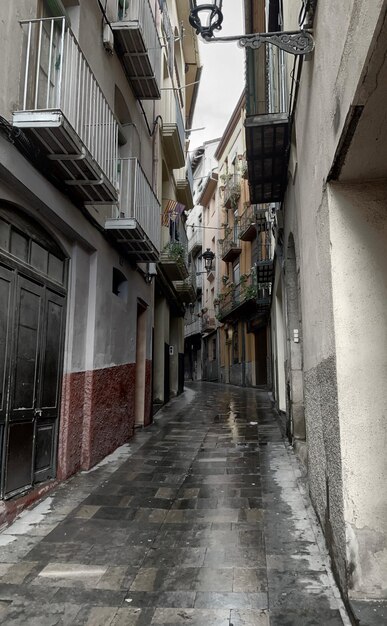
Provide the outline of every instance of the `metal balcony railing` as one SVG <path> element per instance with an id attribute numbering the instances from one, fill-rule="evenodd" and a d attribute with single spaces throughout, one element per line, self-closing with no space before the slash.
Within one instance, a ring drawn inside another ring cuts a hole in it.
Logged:
<path id="1" fill-rule="evenodd" d="M 255 239 L 256 235 L 256 218 L 253 205 L 249 204 L 245 209 L 240 217 L 238 224 L 238 237 L 243 241 L 251 241 Z"/>
<path id="2" fill-rule="evenodd" d="M 175 169 L 185 166 L 185 128 L 183 118 L 179 101 L 175 94 L 173 89 L 167 89 L 163 91 L 162 104 L 162 134 L 166 148 L 167 158 L 171 167 Z"/>
<path id="3" fill-rule="evenodd" d="M 191 336 L 197 334 L 201 334 L 202 328 L 202 323 L 201 318 L 196 317 L 196 319 L 192 319 L 185 324 L 185 326 L 184 333 L 185 337 Z"/>
<path id="4" fill-rule="evenodd" d="M 105 228 L 118 238 L 127 253 L 138 260 L 154 262 L 158 260 L 161 235 L 161 206 L 137 158 L 123 158 L 118 160 L 119 201 L 117 215 L 106 221 Z"/>
<path id="5" fill-rule="evenodd" d="M 186 279 L 189 275 L 188 266 L 188 256 L 187 243 L 183 238 L 182 241 L 170 241 L 163 249 L 160 254 L 160 262 L 166 275 L 170 281 L 177 281 Z"/>
<path id="6" fill-rule="evenodd" d="M 191 162 L 189 158 L 186 159 L 186 165 L 178 170 L 175 170 L 175 179 L 176 183 L 177 195 L 178 199 L 186 206 L 187 210 L 190 210 L 193 206 L 193 174 L 192 169 Z"/>
<path id="7" fill-rule="evenodd" d="M 216 329 L 216 321 L 215 317 L 206 314 L 206 315 L 203 316 L 202 321 L 202 333 L 208 333 Z"/>
<path id="8" fill-rule="evenodd" d="M 232 284 L 226 287 L 226 291 L 220 295 L 219 310 L 219 319 L 224 319 L 228 316 L 236 311 L 240 312 L 242 307 L 247 308 L 254 308 L 254 304 L 258 294 L 258 288 L 255 274 L 254 272 L 242 280 L 237 285 Z"/>
<path id="9" fill-rule="evenodd" d="M 220 256 L 224 262 L 231 262 L 235 260 L 241 253 L 242 249 L 240 245 L 236 240 L 237 239 L 230 236 L 223 240 L 218 240 L 219 250 Z M 233 235 L 233 233 L 230 234 Z"/>
<path id="10" fill-rule="evenodd" d="M 174 281 L 173 284 L 176 291 L 183 302 L 194 302 L 196 298 L 197 285 L 196 280 L 196 273 L 191 269 L 188 276 L 184 280 Z"/>
<path id="11" fill-rule="evenodd" d="M 174 56 L 175 42 L 174 33 L 170 19 L 169 15 L 167 2 L 164 2 L 162 8 L 162 27 L 163 33 L 165 40 L 165 48 L 167 56 L 167 60 L 170 77 L 173 77 L 174 71 Z"/>
<path id="12" fill-rule="evenodd" d="M 62 166 L 65 182 L 71 186 L 84 187 L 86 200 L 106 202 L 115 198 L 118 125 L 114 115 L 96 79 L 71 30 L 67 27 L 65 17 L 36 19 L 21 22 L 26 32 L 26 48 L 23 57 L 22 107 L 13 114 L 14 126 L 32 130 L 34 138 L 40 142 L 42 150 L 48 153 L 48 158 Z M 106 189 L 106 182 L 110 183 L 110 189 Z"/>
<path id="13" fill-rule="evenodd" d="M 289 61 L 285 52 L 271 43 L 256 50 L 246 50 L 246 155 L 248 166 L 248 176 L 250 188 L 250 198 L 253 203 L 278 202 L 283 200 L 286 187 L 290 140 L 290 123 L 293 115 L 302 65 L 302 58 L 295 55 L 293 60 Z"/>
<path id="14" fill-rule="evenodd" d="M 130 0 L 130 2 L 122 2 L 122 0 L 115 0 L 114 15 L 111 27 L 117 37 L 118 51 L 121 55 L 126 72 L 135 92 L 136 96 L 142 99 L 151 99 L 160 98 L 161 68 L 161 46 L 153 13 L 149 0 Z"/>
<path id="15" fill-rule="evenodd" d="M 231 175 L 228 175 L 224 184 L 223 200 L 223 204 L 225 208 L 236 210 L 241 193 L 241 186 L 239 177 L 236 173 Z"/>
<path id="16" fill-rule="evenodd" d="M 188 252 L 191 253 L 199 252 L 202 248 L 202 229 L 198 227 L 196 227 L 192 232 L 192 227 L 190 227 L 191 234 L 189 238 L 188 239 Z"/>

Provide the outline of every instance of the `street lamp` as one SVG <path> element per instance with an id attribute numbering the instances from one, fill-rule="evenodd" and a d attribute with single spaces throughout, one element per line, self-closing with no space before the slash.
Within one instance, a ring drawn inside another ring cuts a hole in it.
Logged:
<path id="1" fill-rule="evenodd" d="M 283 31 L 242 35 L 223 37 L 214 37 L 214 30 L 221 30 L 223 21 L 222 6 L 222 0 L 217 0 L 211 3 L 203 3 L 196 0 L 190 0 L 190 7 L 191 9 L 189 19 L 191 25 L 196 31 L 196 33 L 201 35 L 206 42 L 225 42 L 236 41 L 240 47 L 258 49 L 264 44 L 270 43 L 285 51 L 295 55 L 304 55 L 313 51 L 314 47 L 314 38 L 308 30 L 290 31 Z"/>
<path id="2" fill-rule="evenodd" d="M 216 30 L 221 30 L 221 25 L 223 20 L 222 7 L 223 0 L 217 0 L 212 3 L 198 3 L 197 0 L 190 0 L 190 15 L 189 20 L 191 25 L 196 29 L 196 33 L 202 35 L 202 37 L 206 39 L 214 36 L 213 31 Z"/>
<path id="3" fill-rule="evenodd" d="M 212 263 L 215 257 L 214 251 L 213 253 L 208 247 L 204 253 L 202 253 L 202 257 L 204 260 L 204 266 L 207 273 L 208 273 L 213 269 L 212 267 Z"/>
<path id="4" fill-rule="evenodd" d="M 207 248 L 205 252 L 203 252 L 199 258 L 205 259 L 204 260 L 204 264 L 205 270 L 203 271 L 198 271 L 196 272 L 196 276 L 198 276 L 202 274 L 207 274 L 208 276 L 210 272 L 213 271 L 213 267 L 212 263 L 215 257 L 215 253 L 208 248 Z"/>

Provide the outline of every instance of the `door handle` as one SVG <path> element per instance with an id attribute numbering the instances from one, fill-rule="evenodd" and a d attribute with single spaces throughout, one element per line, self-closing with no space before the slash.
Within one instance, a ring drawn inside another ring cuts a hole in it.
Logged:
<path id="1" fill-rule="evenodd" d="M 40 409 L 35 409 L 34 411 L 34 415 L 38 417 L 41 417 L 42 415 L 42 410 Z"/>

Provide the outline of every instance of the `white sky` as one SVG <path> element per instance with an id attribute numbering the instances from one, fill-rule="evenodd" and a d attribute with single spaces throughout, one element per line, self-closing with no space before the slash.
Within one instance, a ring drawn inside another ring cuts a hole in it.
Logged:
<path id="1" fill-rule="evenodd" d="M 236 42 L 224 43 L 205 43 L 199 42 L 200 53 L 203 70 L 193 122 L 193 128 L 205 127 L 205 130 L 191 133 L 190 150 L 199 146 L 205 141 L 216 138 L 222 135 L 244 87 L 244 63 L 245 55 L 244 50 L 240 49 Z M 217 36 L 223 36 L 243 34 L 243 11 L 242 0 L 223 0 L 223 13 L 224 19 L 221 31 L 215 31 Z"/>

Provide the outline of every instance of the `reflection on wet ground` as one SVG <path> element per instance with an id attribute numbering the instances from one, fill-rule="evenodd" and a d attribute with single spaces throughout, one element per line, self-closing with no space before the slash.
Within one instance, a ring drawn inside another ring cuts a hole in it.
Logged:
<path id="1" fill-rule="evenodd" d="M 193 626 L 339 626 L 349 624 L 334 586 L 320 533 L 303 491 L 299 468 L 291 450 L 283 441 L 267 392 L 198 382 L 159 414 L 153 426 L 137 436 L 127 460 L 107 468 L 80 475 L 56 492 L 49 513 L 23 530 L 8 529 L 0 538 L 0 623 L 10 625 L 23 624 L 45 626 L 59 624 L 162 626 L 185 624 Z"/>

